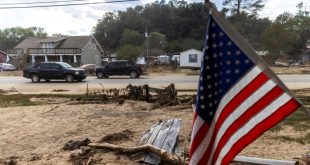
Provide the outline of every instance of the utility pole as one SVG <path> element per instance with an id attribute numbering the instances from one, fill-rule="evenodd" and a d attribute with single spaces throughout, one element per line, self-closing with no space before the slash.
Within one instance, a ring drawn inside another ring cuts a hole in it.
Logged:
<path id="1" fill-rule="evenodd" d="M 146 37 L 146 56 L 147 58 L 149 54 L 149 50 L 148 39 L 148 31 L 146 26 L 145 39 Z"/>

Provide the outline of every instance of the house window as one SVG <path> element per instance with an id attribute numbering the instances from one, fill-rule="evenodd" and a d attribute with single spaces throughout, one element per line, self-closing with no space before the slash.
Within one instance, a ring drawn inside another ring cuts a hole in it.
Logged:
<path id="1" fill-rule="evenodd" d="M 189 54 L 189 63 L 197 63 L 198 59 L 197 60 L 198 56 L 197 54 Z"/>
<path id="2" fill-rule="evenodd" d="M 44 51 L 44 53 L 51 53 L 53 48 L 53 44 L 51 43 L 43 43 L 43 46 L 42 44 Z"/>

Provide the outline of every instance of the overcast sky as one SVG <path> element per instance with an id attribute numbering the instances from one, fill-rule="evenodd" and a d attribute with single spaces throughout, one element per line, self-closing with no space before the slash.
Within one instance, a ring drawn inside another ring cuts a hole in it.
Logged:
<path id="1" fill-rule="evenodd" d="M 44 28 L 46 32 L 50 35 L 54 33 L 59 33 L 67 35 L 87 35 L 91 34 L 92 29 L 105 12 L 109 11 L 113 11 L 124 10 L 129 7 L 133 7 L 137 5 L 142 5 L 148 3 L 156 1 L 154 0 L 143 0 L 136 2 L 132 2 L 108 4 L 85 5 L 81 6 L 68 6 L 64 7 L 42 8 L 18 9 L 1 9 L 1 7 L 6 7 L 2 4 L 8 3 L 27 2 L 34 2 L 61 1 L 59 0 L 0 0 L 0 29 L 19 26 L 24 28 L 29 27 L 35 26 Z M 270 19 L 274 19 L 280 14 L 286 11 L 293 13 L 296 13 L 297 9 L 296 6 L 301 0 L 265 0 L 265 6 L 264 10 L 260 12 L 260 16 L 265 17 L 269 17 Z M 215 2 L 218 7 L 221 8 L 221 4 L 223 0 L 211 0 L 211 2 Z M 310 10 L 310 0 L 303 0 L 303 1 Z M 89 0 L 83 2 L 101 2 L 104 0 Z M 188 2 L 203 2 L 203 0 L 200 1 L 196 0 L 188 0 Z M 80 2 L 69 2 L 72 3 L 82 3 Z"/>

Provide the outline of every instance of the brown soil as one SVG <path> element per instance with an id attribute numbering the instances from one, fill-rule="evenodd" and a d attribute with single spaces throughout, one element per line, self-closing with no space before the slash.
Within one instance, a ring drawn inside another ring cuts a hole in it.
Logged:
<path id="1" fill-rule="evenodd" d="M 178 118 L 182 119 L 182 125 L 180 135 L 180 141 L 181 149 L 187 151 L 189 144 L 189 137 L 191 128 L 192 112 L 190 108 L 177 110 L 175 107 L 170 107 L 158 109 L 153 109 L 153 105 L 149 103 L 137 101 L 125 101 L 123 105 L 109 104 L 96 104 L 74 105 L 68 105 L 64 103 L 58 104 L 38 106 L 18 107 L 0 108 L 0 164 L 10 160 L 19 164 L 32 164 L 36 165 L 49 164 L 60 164 L 64 165 L 71 164 L 70 159 L 70 151 L 66 151 L 62 149 L 66 142 L 70 140 L 83 140 L 88 138 L 93 142 L 106 142 L 128 146 L 135 146 L 138 142 L 142 134 L 150 128 L 153 124 L 173 118 Z M 269 131 L 244 150 L 240 155 L 292 160 L 295 157 L 300 157 L 301 153 L 309 152 L 310 144 L 303 145 L 293 142 L 282 142 L 271 137 L 279 135 L 299 136 L 304 134 L 309 131 L 297 132 L 288 127 L 284 127 L 285 129 L 273 132 Z M 118 154 L 108 151 L 103 151 L 92 156 L 97 164 L 137 164 L 136 157 L 132 156 Z"/>

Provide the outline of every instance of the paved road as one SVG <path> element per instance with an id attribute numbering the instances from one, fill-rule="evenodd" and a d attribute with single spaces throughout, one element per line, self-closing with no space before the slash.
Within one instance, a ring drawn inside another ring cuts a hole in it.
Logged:
<path id="1" fill-rule="evenodd" d="M 121 88 L 127 86 L 129 83 L 135 85 L 139 85 L 148 84 L 155 87 L 162 87 L 167 85 L 171 83 L 175 83 L 177 89 L 196 89 L 198 81 L 198 76 L 171 75 L 166 76 L 143 76 L 138 79 L 131 79 L 125 76 L 121 76 L 117 77 L 113 76 L 107 79 L 98 79 L 95 77 L 88 77 L 83 82 L 70 84 L 63 81 L 56 81 L 37 83 L 31 83 L 30 79 L 26 79 L 22 77 L 18 77 L 0 76 L 0 89 L 9 89 L 13 87 L 17 89 L 22 92 L 31 93 L 43 93 L 50 92 L 56 89 L 67 89 L 74 93 L 79 93 L 85 91 L 87 84 L 90 89 L 96 89 L 102 87 L 98 84 L 102 84 L 105 88 Z M 310 75 L 283 75 L 279 76 L 289 88 L 310 88 Z"/>
<path id="2" fill-rule="evenodd" d="M 102 85 L 106 88 L 121 88 L 125 87 L 129 84 L 135 85 L 139 85 L 148 84 L 153 87 L 163 87 L 169 85 L 170 83 L 174 83 L 178 89 L 196 89 L 198 80 L 198 76 L 187 76 L 177 75 L 173 76 L 143 76 L 138 79 L 132 79 L 126 76 L 113 76 L 106 79 L 99 79 L 96 77 L 91 76 L 82 82 L 74 83 L 67 83 L 64 81 L 56 81 L 37 83 L 31 83 L 31 79 L 26 79 L 22 77 L 18 77 L 0 76 L 0 89 L 5 89 L 5 90 L 9 89 L 13 87 L 17 89 L 21 92 L 28 93 L 46 93 L 56 89 L 67 89 L 74 93 L 80 93 L 85 92 L 86 88 L 95 89 L 102 88 L 101 85 Z"/>

